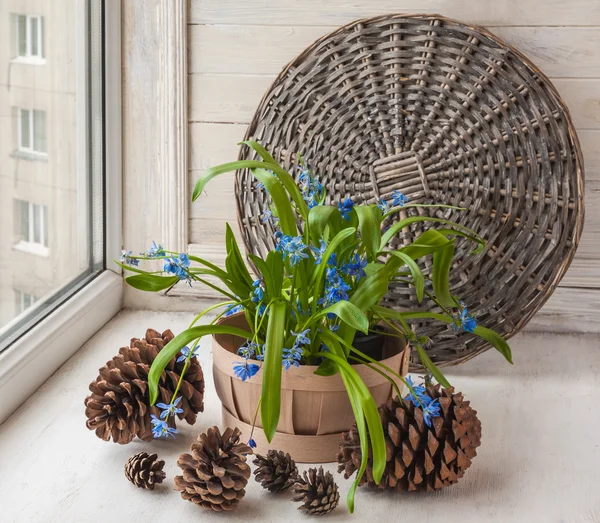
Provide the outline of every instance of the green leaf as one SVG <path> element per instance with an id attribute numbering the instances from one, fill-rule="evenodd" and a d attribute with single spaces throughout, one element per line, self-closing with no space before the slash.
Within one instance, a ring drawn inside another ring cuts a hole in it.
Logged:
<path id="1" fill-rule="evenodd" d="M 446 307 L 452 307 L 456 306 L 456 301 L 452 296 L 450 291 L 449 282 L 451 267 L 454 255 L 454 245 L 453 243 L 433 254 L 432 281 L 434 293 L 440 304 Z"/>
<path id="2" fill-rule="evenodd" d="M 376 205 L 370 205 L 368 206 L 355 206 L 354 209 L 358 217 L 359 229 L 362 242 L 366 249 L 368 262 L 375 262 L 381 241 L 381 212 Z"/>
<path id="3" fill-rule="evenodd" d="M 426 352 L 419 344 L 415 344 L 418 353 L 422 363 L 425 368 L 429 370 L 429 371 L 439 384 L 448 389 L 451 385 L 449 381 L 445 377 L 442 373 L 429 357 Z"/>
<path id="4" fill-rule="evenodd" d="M 294 237 L 298 233 L 296 225 L 296 217 L 294 213 L 287 193 L 284 187 L 277 178 L 265 169 L 251 169 L 252 174 L 263 183 L 271 198 L 275 207 L 280 226 L 284 234 Z"/>
<path id="5" fill-rule="evenodd" d="M 474 331 L 474 334 L 482 338 L 493 346 L 497 350 L 502 354 L 509 363 L 513 364 L 512 353 L 510 347 L 503 337 L 494 331 L 490 329 L 486 328 L 482 326 L 477 326 Z"/>
<path id="6" fill-rule="evenodd" d="M 191 342 L 206 335 L 221 334 L 229 334 L 243 338 L 252 338 L 252 333 L 233 327 L 222 325 L 205 325 L 187 329 L 175 337 L 166 345 L 160 351 L 153 362 L 148 375 L 150 405 L 154 405 L 158 396 L 158 385 L 161 375 L 168 364 L 178 353 L 182 348 Z"/>
<path id="7" fill-rule="evenodd" d="M 394 224 L 386 231 L 382 237 L 379 250 L 383 250 L 384 248 L 394 236 L 404 228 L 409 226 L 414 223 L 421 222 L 427 222 L 442 223 L 463 231 L 467 232 L 475 237 L 479 238 L 483 241 L 475 231 L 471 229 L 451 221 L 433 217 L 423 216 L 413 216 L 401 220 Z"/>
<path id="8" fill-rule="evenodd" d="M 314 245 L 318 247 L 323 236 L 325 229 L 329 223 L 332 216 L 336 210 L 333 206 L 317 205 L 309 210 L 308 221 L 308 228 L 310 232 L 311 239 Z"/>
<path id="9" fill-rule="evenodd" d="M 334 314 L 340 318 L 344 322 L 353 328 L 362 332 L 368 335 L 369 321 L 364 312 L 351 302 L 347 301 L 339 301 L 322 310 L 311 319 L 311 324 L 330 313 Z"/>
<path id="10" fill-rule="evenodd" d="M 266 262 L 269 269 L 271 273 L 273 280 L 274 293 L 274 297 L 279 297 L 282 291 L 284 278 L 284 265 L 282 253 L 278 251 L 270 251 L 267 256 Z"/>
<path id="11" fill-rule="evenodd" d="M 257 142 L 252 140 L 248 140 L 237 143 L 239 145 L 244 144 L 248 146 L 258 153 L 262 158 L 265 162 L 274 165 L 279 166 L 278 162 L 277 162 L 263 146 Z"/>
<path id="12" fill-rule="evenodd" d="M 410 244 L 397 250 L 408 255 L 414 260 L 438 251 L 451 244 L 452 242 L 447 239 L 444 235 L 440 234 L 437 230 L 429 229 L 417 238 Z M 385 254 L 384 250 L 381 254 Z"/>
<path id="13" fill-rule="evenodd" d="M 481 237 L 468 234 L 464 232 L 451 229 L 437 229 L 437 232 L 446 236 L 458 236 L 466 238 L 473 242 L 477 244 L 476 248 L 470 253 L 473 255 L 480 253 L 485 247 L 486 243 Z"/>
<path id="14" fill-rule="evenodd" d="M 286 316 L 286 303 L 282 301 L 274 301 L 270 308 L 267 327 L 265 356 L 263 368 L 263 377 L 261 401 L 261 418 L 263 429 L 269 443 L 275 435 L 280 415 L 281 374 L 282 370 L 282 356 Z"/>
<path id="15" fill-rule="evenodd" d="M 391 254 L 401 259 L 408 267 L 412 275 L 415 286 L 417 298 L 419 302 L 422 302 L 424 295 L 424 277 L 420 268 L 416 262 L 408 255 L 400 251 L 392 251 Z"/>
<path id="16" fill-rule="evenodd" d="M 242 285 L 247 294 L 251 291 L 253 280 L 247 268 L 238 246 L 237 242 L 229 224 L 226 224 L 226 250 L 227 254 L 225 262 L 228 275 L 231 279 Z"/>
<path id="17" fill-rule="evenodd" d="M 116 264 L 125 270 L 132 272 L 134 272 L 140 274 L 146 274 L 149 272 L 144 270 L 137 268 L 133 266 L 122 263 L 117 260 L 113 260 Z"/>
<path id="18" fill-rule="evenodd" d="M 149 274 L 138 274 L 136 275 L 125 278 L 126 283 L 139 290 L 153 292 L 157 292 L 171 287 L 181 280 L 176 276 L 161 276 Z"/>

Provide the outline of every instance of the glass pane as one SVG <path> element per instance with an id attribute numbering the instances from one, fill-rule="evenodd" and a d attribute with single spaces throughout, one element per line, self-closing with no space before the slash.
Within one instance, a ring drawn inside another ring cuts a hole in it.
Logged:
<path id="1" fill-rule="evenodd" d="M 39 40 L 38 31 L 38 17 L 34 17 L 29 19 L 30 37 L 31 42 L 30 43 L 30 54 L 36 57 L 39 53 L 38 44 Z"/>
<path id="2" fill-rule="evenodd" d="M 42 152 L 44 153 L 47 151 L 46 146 L 46 114 L 44 111 L 34 110 L 33 113 L 34 137 L 33 149 L 38 152 Z"/>
<path id="3" fill-rule="evenodd" d="M 22 15 L 16 16 L 17 48 L 17 52 L 18 56 L 27 56 L 27 44 L 26 21 L 27 21 L 26 16 Z"/>
<path id="4" fill-rule="evenodd" d="M 46 9 L 46 1 L 23 2 L 33 13 L 28 20 L 20 13 L 14 17 L 16 50 L 40 56 L 47 42 L 44 66 L 23 64 L 11 69 L 10 53 L 0 53 L 0 71 L 12 71 L 10 89 L 3 89 L 0 98 L 0 115 L 14 115 L 0 120 L 0 209 L 7 209 L 0 218 L 0 351 L 4 350 L 20 336 L 67 299 L 104 268 L 103 211 L 103 162 L 101 137 L 104 130 L 103 116 L 102 0 L 60 0 L 60 9 Z M 0 2 L 0 19 L 10 20 L 15 2 Z M 43 21 L 35 12 L 45 12 Z M 25 151 L 15 154 L 18 145 Z M 47 153 L 47 158 L 31 152 Z"/>
<path id="5" fill-rule="evenodd" d="M 30 139 L 30 119 L 29 110 L 20 109 L 20 125 L 21 129 L 20 142 L 20 148 L 31 148 Z"/>

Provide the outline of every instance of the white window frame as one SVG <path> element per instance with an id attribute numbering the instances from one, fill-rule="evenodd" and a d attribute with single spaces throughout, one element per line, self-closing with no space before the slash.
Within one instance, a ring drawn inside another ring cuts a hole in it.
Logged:
<path id="1" fill-rule="evenodd" d="M 123 284 L 121 272 L 116 265 L 107 262 L 103 271 L 54 310 L 0 354 L 0 396 L 3 400 L 0 404 L 0 424 L 25 401 L 71 356 L 94 334 L 121 309 Z M 104 2 L 104 58 L 105 82 L 104 86 L 105 114 L 104 164 L 105 174 L 104 230 L 105 256 L 107 260 L 118 258 L 121 247 L 121 84 L 121 1 Z M 77 26 L 87 30 L 86 2 L 78 2 Z M 88 55 L 85 51 L 85 33 L 83 29 L 77 37 L 78 56 L 83 59 Z M 37 302 L 35 308 L 43 302 Z"/>
<path id="2" fill-rule="evenodd" d="M 27 63 L 35 65 L 42 65 L 46 63 L 45 54 L 45 40 L 43 15 L 29 15 L 22 13 L 14 13 L 13 17 L 15 41 L 15 55 L 12 61 Z M 25 55 L 19 55 L 20 43 L 20 33 L 18 20 L 20 16 L 25 16 L 25 34 L 26 50 Z M 35 22 L 38 36 L 38 53 L 32 54 L 32 26 Z"/>
<path id="3" fill-rule="evenodd" d="M 19 241 L 14 247 L 15 249 L 46 257 L 49 255 L 49 248 L 48 239 L 46 236 L 46 220 L 48 220 L 48 206 L 43 204 L 37 204 L 29 201 L 19 200 L 23 204 L 27 204 L 28 214 L 28 226 L 27 237 Z M 39 232 L 40 242 L 35 241 L 35 230 L 36 226 L 35 219 L 35 207 L 39 208 L 39 224 L 40 230 Z"/>

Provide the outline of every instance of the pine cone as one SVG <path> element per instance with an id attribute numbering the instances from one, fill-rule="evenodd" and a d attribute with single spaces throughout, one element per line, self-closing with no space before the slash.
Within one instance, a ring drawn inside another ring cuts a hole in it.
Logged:
<path id="1" fill-rule="evenodd" d="M 269 450 L 266 457 L 257 455 L 253 462 L 258 467 L 254 472 L 255 478 L 263 487 L 271 492 L 280 492 L 286 490 L 295 483 L 298 474 L 298 470 L 289 453 L 285 453 L 281 451 Z"/>
<path id="2" fill-rule="evenodd" d="M 175 487 L 184 499 L 191 501 L 204 508 L 218 511 L 235 509 L 245 494 L 245 488 L 251 473 L 250 468 L 246 461 L 246 454 L 252 454 L 252 450 L 247 444 L 239 443 L 240 429 L 227 428 L 222 436 L 216 425 L 198 436 L 198 443 L 191 444 L 191 454 L 181 454 L 177 463 L 183 470 L 183 476 L 175 476 Z"/>
<path id="3" fill-rule="evenodd" d="M 299 502 L 303 503 L 298 509 L 310 515 L 320 515 L 325 514 L 331 511 L 338 505 L 340 497 L 337 486 L 330 472 L 324 473 L 323 468 L 319 467 L 318 472 L 316 468 L 312 468 L 304 472 L 303 477 L 299 476 L 292 490 L 293 494 L 292 501 Z"/>
<path id="4" fill-rule="evenodd" d="M 148 328 L 145 339 L 132 339 L 129 347 L 123 347 L 115 357 L 99 370 L 99 376 L 88 386 L 92 394 L 85 399 L 86 426 L 91 430 L 95 430 L 97 436 L 106 441 L 110 440 L 122 444 L 130 443 L 135 436 L 145 441 L 152 441 L 151 413 L 157 416 L 161 413 L 157 407 L 149 407 L 148 384 L 148 374 L 152 363 L 160 351 L 174 336 L 170 330 L 161 333 Z M 184 419 L 191 424 L 195 423 L 197 413 L 203 411 L 204 378 L 202 370 L 196 358 L 192 358 L 183 380 L 179 391 L 182 401 L 179 406 L 184 412 L 178 415 L 179 419 Z M 170 403 L 185 363 L 176 361 L 181 352 L 168 363 L 160 379 L 157 403 Z"/>
<path id="5" fill-rule="evenodd" d="M 415 491 L 419 490 L 432 491 L 456 483 L 468 468 L 481 441 L 481 424 L 474 409 L 470 408 L 470 402 L 464 400 L 462 393 L 454 393 L 454 388 L 441 389 L 439 384 L 427 387 L 426 392 L 433 399 L 439 399 L 440 415 L 432 418 L 430 428 L 424 421 L 422 408 L 414 406 L 413 402 L 407 399 L 401 401 L 396 398 L 390 400 L 379 409 L 385 434 L 387 463 L 380 485 L 375 484 L 372 472 L 372 457 L 368 462 L 366 475 L 361 479 L 360 484 L 383 489 L 394 489 L 398 491 Z M 361 453 L 359 436 L 355 426 L 344 434 L 344 440 L 338 453 L 338 471 L 343 472 L 346 480 L 360 467 Z"/>
<path id="6" fill-rule="evenodd" d="M 126 478 L 138 487 L 146 489 L 153 490 L 155 485 L 161 483 L 165 479 L 166 475 L 162 470 L 165 463 L 163 460 L 157 460 L 157 454 L 153 454 L 149 455 L 145 452 L 140 452 L 129 458 L 125 466 L 125 474 Z"/>

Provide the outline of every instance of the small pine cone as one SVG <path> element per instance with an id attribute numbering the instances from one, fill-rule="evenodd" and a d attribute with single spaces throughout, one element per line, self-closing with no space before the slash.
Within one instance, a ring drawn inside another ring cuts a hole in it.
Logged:
<path id="1" fill-rule="evenodd" d="M 239 442 L 240 430 L 227 428 L 222 435 L 216 425 L 198 436 L 198 442 L 191 445 L 191 454 L 181 454 L 177 463 L 183 470 L 183 476 L 175 476 L 175 489 L 180 491 L 182 497 L 202 507 L 216 511 L 229 510 L 235 509 L 245 494 L 245 488 L 251 473 L 250 468 L 246 461 L 246 454 L 252 454 L 252 450 L 248 445 Z"/>
<path id="2" fill-rule="evenodd" d="M 253 462 L 258 467 L 254 472 L 256 481 L 261 483 L 262 487 L 274 493 L 284 491 L 294 484 L 298 474 L 298 470 L 294 461 L 289 454 L 281 451 L 269 450 L 266 457 L 257 455 Z"/>
<path id="3" fill-rule="evenodd" d="M 132 338 L 129 347 L 122 347 L 118 354 L 99 370 L 99 376 L 88 386 L 92 394 L 85 399 L 86 426 L 91 430 L 95 430 L 97 436 L 106 441 L 112 440 L 117 443 L 124 444 L 131 442 L 136 436 L 145 441 L 152 441 L 151 413 L 157 416 L 161 413 L 158 408 L 149 406 L 148 385 L 148 374 L 152 363 L 160 351 L 174 336 L 170 330 L 161 333 L 149 328 L 144 339 Z M 181 384 L 179 395 L 183 398 L 179 406 L 184 412 L 178 415 L 179 419 L 184 419 L 191 424 L 195 424 L 197 412 L 203 412 L 204 381 L 203 372 L 196 358 L 192 358 Z M 169 404 L 186 362 L 176 362 L 181 352 L 169 362 L 160 379 L 157 402 Z"/>
<path id="4" fill-rule="evenodd" d="M 400 491 L 432 491 L 456 483 L 470 466 L 481 440 L 481 424 L 474 409 L 470 408 L 470 402 L 464 400 L 462 393 L 454 393 L 454 388 L 442 389 L 437 385 L 427 387 L 426 392 L 429 397 L 440 400 L 440 415 L 432 418 L 430 427 L 425 423 L 422 408 L 416 407 L 409 399 L 399 400 L 395 398 L 390 400 L 379 409 L 385 436 L 387 462 L 381 482 L 377 485 L 374 480 L 372 472 L 372 458 L 369 459 L 366 473 L 360 481 L 360 485 Z M 347 479 L 359 468 L 362 456 L 359 437 L 355 424 L 352 429 L 344 434 L 344 441 L 340 446 L 337 458 L 339 464 L 338 469 Z"/>
<path id="5" fill-rule="evenodd" d="M 310 515 L 322 515 L 330 512 L 338 505 L 340 497 L 337 486 L 330 472 L 324 473 L 323 468 L 319 467 L 320 469 L 312 468 L 304 472 L 303 477 L 299 476 L 295 484 L 292 489 L 293 494 L 292 501 L 303 503 L 298 509 Z"/>
<path id="6" fill-rule="evenodd" d="M 155 484 L 162 483 L 166 476 L 162 469 L 163 469 L 165 462 L 157 459 L 157 454 L 153 454 L 149 455 L 145 452 L 140 452 L 129 458 L 125 466 L 125 477 L 139 488 L 154 490 Z"/>

